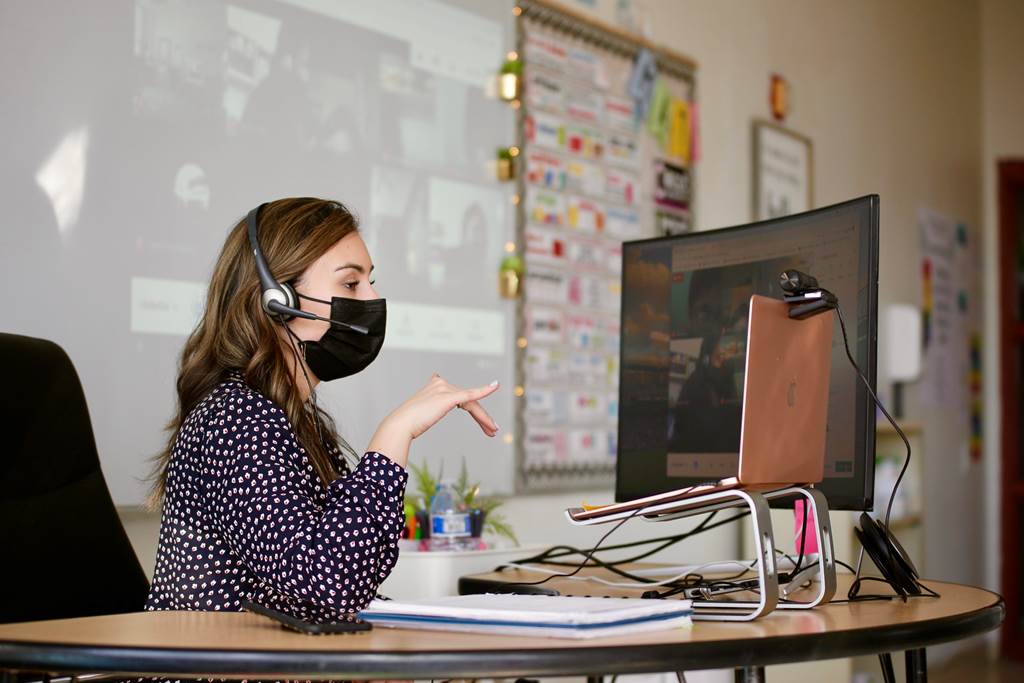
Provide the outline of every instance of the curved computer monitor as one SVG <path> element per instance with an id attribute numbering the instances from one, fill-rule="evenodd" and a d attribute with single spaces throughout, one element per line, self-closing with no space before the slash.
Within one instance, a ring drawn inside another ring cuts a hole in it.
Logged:
<path id="1" fill-rule="evenodd" d="M 738 463 L 748 306 L 751 294 L 783 298 L 778 282 L 781 271 L 794 268 L 814 275 L 822 286 L 837 295 L 847 322 L 851 352 L 873 386 L 876 374 L 879 197 L 871 195 L 824 208 L 736 227 L 624 243 L 616 501 L 624 501 L 735 475 Z M 833 338 L 824 479 L 817 487 L 824 492 L 832 509 L 869 510 L 873 508 L 875 425 L 875 406 L 844 354 L 838 322 Z"/>

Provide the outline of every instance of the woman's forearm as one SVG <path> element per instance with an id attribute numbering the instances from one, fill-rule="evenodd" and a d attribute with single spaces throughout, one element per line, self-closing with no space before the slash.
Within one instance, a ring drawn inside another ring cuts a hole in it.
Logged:
<path id="1" fill-rule="evenodd" d="M 403 468 L 407 467 L 409 452 L 412 438 L 408 436 L 408 432 L 386 419 L 379 425 L 365 450 L 379 453 Z"/>

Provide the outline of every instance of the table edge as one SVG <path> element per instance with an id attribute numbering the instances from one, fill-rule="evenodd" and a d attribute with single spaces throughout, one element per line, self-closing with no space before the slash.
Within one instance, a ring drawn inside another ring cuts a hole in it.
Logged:
<path id="1" fill-rule="evenodd" d="M 642 673 L 768 665 L 847 657 L 925 647 L 968 637 L 996 629 L 1005 618 L 1005 605 L 1001 596 L 986 590 L 994 599 L 991 604 L 975 610 L 922 622 L 867 627 L 833 632 L 691 642 L 624 645 L 598 645 L 568 648 L 551 647 L 528 650 L 405 650 L 400 652 L 319 650 L 285 651 L 71 645 L 18 641 L 0 641 L 0 670 L 43 671 L 62 673 L 115 673 L 119 675 L 158 676 L 172 674 L 187 676 L 244 674 L 250 677 L 295 676 L 330 678 L 368 676 L 393 677 L 496 677 Z"/>

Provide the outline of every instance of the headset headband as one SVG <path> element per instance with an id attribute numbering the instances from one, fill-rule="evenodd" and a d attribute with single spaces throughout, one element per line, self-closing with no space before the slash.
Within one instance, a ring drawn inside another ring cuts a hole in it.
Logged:
<path id="1" fill-rule="evenodd" d="M 261 305 L 264 311 L 274 319 L 286 321 L 294 317 L 294 311 L 297 307 L 296 297 L 290 285 L 280 283 L 272 276 L 260 246 L 258 238 L 258 226 L 259 216 L 266 203 L 264 203 L 249 212 L 246 219 L 248 235 L 262 292 L 261 297 Z M 283 309 L 293 309 L 288 311 Z"/>

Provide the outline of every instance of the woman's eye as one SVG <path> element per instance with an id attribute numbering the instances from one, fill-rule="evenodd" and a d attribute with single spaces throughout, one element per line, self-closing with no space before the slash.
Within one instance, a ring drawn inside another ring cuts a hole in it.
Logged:
<path id="1" fill-rule="evenodd" d="M 356 290 L 354 289 L 358 286 L 358 282 L 350 282 L 348 283 L 344 283 L 344 287 L 345 287 L 351 291 Z"/>

